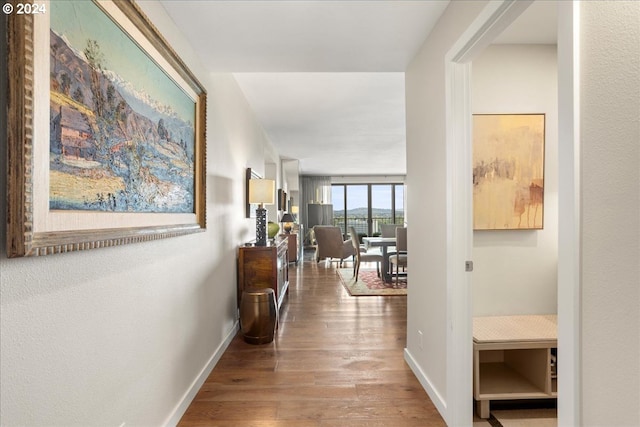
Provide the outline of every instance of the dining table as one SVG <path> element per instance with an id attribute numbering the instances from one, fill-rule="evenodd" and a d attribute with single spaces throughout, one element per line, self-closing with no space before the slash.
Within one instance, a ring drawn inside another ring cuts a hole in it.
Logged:
<path id="1" fill-rule="evenodd" d="M 383 281 L 387 282 L 391 282 L 392 278 L 389 269 L 389 257 L 388 248 L 396 246 L 396 237 L 363 237 L 362 240 L 366 249 L 368 250 L 373 247 L 380 247 L 382 252 L 382 267 L 381 265 Z"/>

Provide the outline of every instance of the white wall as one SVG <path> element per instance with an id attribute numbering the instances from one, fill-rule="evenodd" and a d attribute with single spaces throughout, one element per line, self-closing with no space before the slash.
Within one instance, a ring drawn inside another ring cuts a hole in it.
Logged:
<path id="1" fill-rule="evenodd" d="M 598 2 L 580 3 L 580 76 L 581 190 L 581 291 L 582 323 L 580 333 L 582 337 L 582 426 L 640 426 L 640 106 L 640 2 Z"/>
<path id="2" fill-rule="evenodd" d="M 472 96 L 474 113 L 545 113 L 544 230 L 518 230 L 474 231 L 474 266 L 472 291 L 474 315 L 544 314 L 557 313 L 557 254 L 558 224 L 558 183 L 557 62 L 555 45 L 491 45 L 472 63 Z"/>
<path id="3" fill-rule="evenodd" d="M 406 355 L 414 371 L 441 413 L 448 419 L 455 408 L 448 408 L 447 380 L 446 333 L 450 327 L 447 323 L 447 231 L 446 211 L 447 201 L 446 148 L 445 55 L 487 3 L 482 1 L 453 1 L 449 6 L 407 69 L 405 78 L 407 126 L 407 216 L 411 218 L 409 226 L 408 250 L 412 258 L 420 261 L 411 265 L 411 284 L 408 290 L 407 348 Z M 418 331 L 423 333 L 422 345 Z"/>
<path id="4" fill-rule="evenodd" d="M 0 255 L 0 346 L 1 351 L 0 418 L 5 426 L 87 426 L 98 425 L 157 426 L 175 422 L 189 402 L 188 392 L 197 378 L 224 349 L 225 340 L 234 334 L 236 326 L 236 248 L 239 243 L 254 236 L 254 221 L 244 218 L 244 172 L 246 167 L 261 169 L 264 164 L 264 152 L 273 152 L 231 74 L 207 75 L 191 49 L 157 2 L 140 2 L 139 4 L 208 90 L 207 139 L 207 232 L 145 243 L 35 258 L 7 259 L 3 243 Z M 0 21 L 1 89 L 4 93 L 6 80 L 5 17 L 3 13 Z M 6 175 L 0 174 L 0 223 L 6 220 Z M 0 165 L 6 162 L 5 144 L 0 144 Z M 5 120 L 0 120 L 0 141 L 5 139 Z M 1 93 L 0 102 L 4 112 L 6 95 Z M 6 241 L 4 226 L 0 232 L 0 241 Z"/>

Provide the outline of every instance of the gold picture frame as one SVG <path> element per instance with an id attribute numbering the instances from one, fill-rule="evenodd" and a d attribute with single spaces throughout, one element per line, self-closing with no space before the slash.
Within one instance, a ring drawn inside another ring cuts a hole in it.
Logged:
<path id="1" fill-rule="evenodd" d="M 107 162 L 101 163 L 91 142 L 60 144 L 62 154 L 53 151 L 52 112 L 56 66 L 51 64 L 56 56 L 52 44 L 50 13 L 56 2 L 47 3 L 48 10 L 39 10 L 39 14 L 8 14 L 8 63 L 7 136 L 8 152 L 7 253 L 9 257 L 36 256 L 142 242 L 200 232 L 206 229 L 206 91 L 137 5 L 132 0 L 113 0 L 96 2 L 82 2 L 99 8 L 150 60 L 161 71 L 192 101 L 193 122 L 189 122 L 191 140 L 179 139 L 163 127 L 157 126 L 153 148 L 149 139 L 143 139 L 148 145 L 145 160 L 152 150 L 183 148 L 186 166 L 174 168 L 171 173 L 181 173 L 181 180 L 188 182 L 188 192 L 182 191 L 189 200 L 188 208 L 178 211 L 149 208 L 132 209 L 133 203 L 116 205 L 117 196 L 109 192 L 109 203 L 86 202 L 87 210 L 51 208 L 53 199 L 51 159 L 74 155 L 77 162 L 93 162 L 92 166 L 105 170 Z M 152 167 L 144 164 L 144 159 L 135 158 L 139 168 L 137 178 L 144 176 L 156 183 L 170 173 L 161 169 L 157 163 Z M 126 151 L 131 158 L 137 140 L 121 137 L 127 134 L 127 129 L 121 131 L 120 143 L 109 145 L 101 140 L 100 149 L 106 152 Z M 83 104 L 89 96 L 77 86 L 75 91 L 65 90 L 68 99 L 75 98 L 76 105 Z M 96 120 L 88 119 L 92 112 L 74 113 L 85 121 L 85 133 L 97 132 Z M 112 122 L 131 120 L 133 113 L 120 100 L 121 116 Z M 90 64 L 95 74 L 105 71 L 98 65 Z M 114 90 L 104 90 L 109 100 L 113 100 Z M 97 182 L 99 174 L 84 172 Z M 123 179 L 108 169 L 118 183 Z M 134 68 L 138 65 L 131 61 L 125 67 Z M 90 152 L 91 160 L 86 159 L 83 150 Z M 70 87 L 68 76 L 61 82 Z M 132 174 L 132 166 L 126 165 L 128 174 Z M 101 81 L 97 88 L 110 85 Z M 127 196 L 123 189 L 118 198 Z M 109 165 L 119 159 L 109 158 Z"/>

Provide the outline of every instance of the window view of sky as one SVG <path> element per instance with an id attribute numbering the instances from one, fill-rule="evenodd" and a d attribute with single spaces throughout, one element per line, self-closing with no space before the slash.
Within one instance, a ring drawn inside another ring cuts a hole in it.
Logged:
<path id="1" fill-rule="evenodd" d="M 331 202 L 333 206 L 333 225 L 340 227 L 343 234 L 347 234 L 352 226 L 357 234 L 375 236 L 380 234 L 382 224 L 404 224 L 404 186 L 400 184 L 333 184 L 331 188 Z M 369 210 L 369 200 L 368 196 L 369 188 L 371 188 L 371 210 Z M 347 208 L 345 213 L 345 191 Z"/>
<path id="2" fill-rule="evenodd" d="M 372 199 L 372 208 L 377 209 L 391 209 L 392 189 L 392 184 L 386 184 L 382 185 L 371 185 Z M 368 207 L 367 189 L 367 185 L 347 185 L 348 210 Z M 332 202 L 334 211 L 341 211 L 345 209 L 344 202 L 345 185 L 332 185 Z M 403 185 L 395 185 L 395 202 L 396 210 L 403 210 L 404 200 Z"/>
<path id="3" fill-rule="evenodd" d="M 332 186 L 332 202 L 334 211 L 339 210 L 344 210 L 344 186 Z"/>
<path id="4" fill-rule="evenodd" d="M 342 229 L 344 234 L 348 233 L 351 226 L 358 234 L 367 235 L 379 235 L 382 224 L 404 224 L 404 188 L 402 184 L 336 184 L 331 186 L 334 218 L 334 224 Z M 371 211 L 369 211 L 369 204 L 368 193 L 370 188 L 371 194 Z M 345 191 L 346 193 L 346 216 L 345 213 Z"/>

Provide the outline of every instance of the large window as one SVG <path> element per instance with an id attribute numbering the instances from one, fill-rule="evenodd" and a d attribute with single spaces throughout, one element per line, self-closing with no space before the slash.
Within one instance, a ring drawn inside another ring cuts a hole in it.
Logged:
<path id="1" fill-rule="evenodd" d="M 344 235 L 348 234 L 349 227 L 353 226 L 359 235 L 380 235 L 380 225 L 385 224 L 397 224 L 402 225 L 404 221 L 404 184 L 332 184 L 332 201 L 334 209 L 334 224 L 342 229 Z"/>

